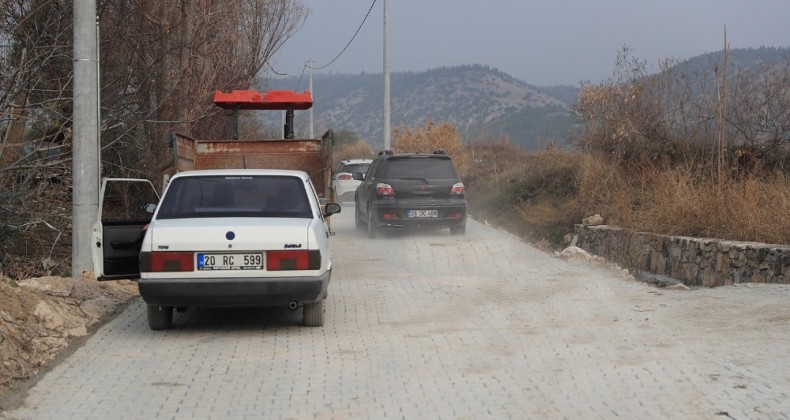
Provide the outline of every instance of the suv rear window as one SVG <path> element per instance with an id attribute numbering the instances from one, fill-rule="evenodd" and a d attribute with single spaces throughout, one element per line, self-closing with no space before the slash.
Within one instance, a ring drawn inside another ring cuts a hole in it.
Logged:
<path id="1" fill-rule="evenodd" d="M 389 158 L 382 177 L 390 179 L 410 178 L 413 177 L 431 179 L 454 179 L 458 178 L 455 168 L 451 160 L 448 158 L 427 157 L 417 157 Z"/>
<path id="2" fill-rule="evenodd" d="M 161 219 L 198 218 L 212 217 L 270 217 L 313 218 L 312 212 L 303 181 L 299 178 L 290 176 L 199 176 L 177 178 L 171 181 L 156 218 Z"/>

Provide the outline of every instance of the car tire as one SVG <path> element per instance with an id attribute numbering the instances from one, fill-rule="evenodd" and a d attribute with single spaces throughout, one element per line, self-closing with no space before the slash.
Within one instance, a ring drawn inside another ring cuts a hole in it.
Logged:
<path id="1" fill-rule="evenodd" d="M 324 298 L 318 301 L 313 303 L 303 305 L 303 322 L 304 326 L 311 327 L 320 327 L 324 325 L 324 307 L 323 309 Z"/>
<path id="2" fill-rule="evenodd" d="M 147 304 L 147 317 L 150 330 L 164 330 L 168 329 L 172 326 L 173 314 L 173 307 L 166 306 Z"/>
<path id="3" fill-rule="evenodd" d="M 450 231 L 451 235 L 465 235 L 466 230 L 466 226 L 465 224 L 461 224 L 450 228 Z"/>
<path id="4" fill-rule="evenodd" d="M 357 231 L 364 231 L 366 228 L 366 224 L 362 221 L 360 213 L 360 207 L 358 203 L 355 203 L 355 223 Z"/>
<path id="5" fill-rule="evenodd" d="M 378 225 L 377 227 L 377 222 L 372 207 L 369 207 L 368 210 L 367 231 L 367 235 L 369 239 L 375 239 L 377 231 Z"/>

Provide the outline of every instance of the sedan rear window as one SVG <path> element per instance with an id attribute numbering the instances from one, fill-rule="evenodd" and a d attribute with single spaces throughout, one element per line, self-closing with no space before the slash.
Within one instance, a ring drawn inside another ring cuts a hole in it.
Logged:
<path id="1" fill-rule="evenodd" d="M 303 179 L 291 176 L 196 176 L 173 179 L 162 201 L 157 218 L 166 219 L 220 217 L 269 217 L 312 218 L 313 216 Z"/>
<path id="2" fill-rule="evenodd" d="M 351 164 L 343 165 L 335 172 L 344 172 L 349 173 L 358 172 L 365 173 L 370 165 L 370 163 L 359 163 L 355 164 Z"/>

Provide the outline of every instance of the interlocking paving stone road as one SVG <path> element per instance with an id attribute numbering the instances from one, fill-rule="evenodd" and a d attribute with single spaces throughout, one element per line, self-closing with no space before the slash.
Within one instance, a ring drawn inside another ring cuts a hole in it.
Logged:
<path id="1" fill-rule="evenodd" d="M 17 409 L 3 413 L 1 417 L 25 419 L 183 419 L 198 418 L 237 419 L 497 418 L 758 419 L 790 418 L 790 287 L 781 285 L 743 285 L 691 291 L 657 289 L 599 268 L 568 263 L 543 253 L 483 224 L 471 222 L 466 236 L 452 236 L 447 232 L 387 232 L 372 241 L 354 230 L 352 204 L 334 218 L 334 266 L 324 328 L 300 327 L 301 312 L 280 308 L 246 309 L 192 309 L 175 317 L 175 329 L 157 332 L 148 330 L 143 302 L 138 300 L 41 379 Z"/>

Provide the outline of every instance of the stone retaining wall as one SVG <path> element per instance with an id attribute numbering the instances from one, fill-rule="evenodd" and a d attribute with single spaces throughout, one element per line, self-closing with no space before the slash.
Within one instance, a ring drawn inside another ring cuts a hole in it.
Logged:
<path id="1" fill-rule="evenodd" d="M 677 236 L 668 236 L 631 231 L 607 225 L 595 226 L 576 225 L 576 245 L 584 250 L 631 269 L 636 269 L 671 277 L 681 281 L 688 286 L 700 286 L 709 287 L 751 282 L 760 283 L 781 283 L 790 284 L 790 246 Z"/>

